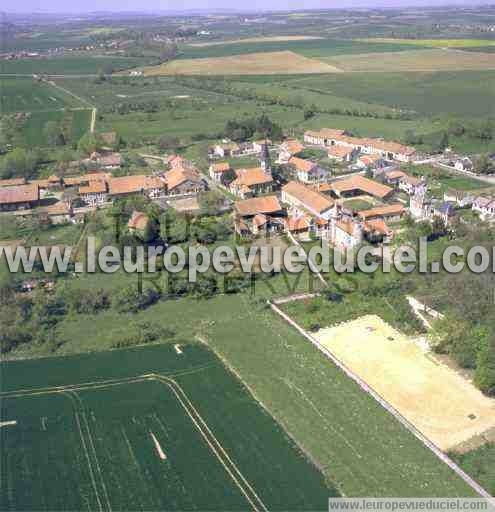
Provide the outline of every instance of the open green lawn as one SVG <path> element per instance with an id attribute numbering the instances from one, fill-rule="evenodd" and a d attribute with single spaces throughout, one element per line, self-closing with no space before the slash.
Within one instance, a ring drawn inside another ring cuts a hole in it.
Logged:
<path id="1" fill-rule="evenodd" d="M 58 109 L 83 106 L 78 100 L 60 90 L 53 87 L 45 82 L 37 81 L 30 78 L 0 78 L 0 111 L 2 114 L 18 112 L 25 112 L 54 110 Z"/>
<path id="2" fill-rule="evenodd" d="M 350 199 L 345 201 L 344 200 L 343 206 L 350 209 L 354 211 L 357 211 L 369 209 L 374 207 L 374 203 L 367 201 L 363 199 Z"/>
<path id="3" fill-rule="evenodd" d="M 204 510 L 245 510 L 251 508 L 275 510 L 325 510 L 328 498 L 337 492 L 325 482 L 323 476 L 241 384 L 210 351 L 199 345 L 182 345 L 179 355 L 171 344 L 67 358 L 52 358 L 36 361 L 6 363 L 2 365 L 2 419 L 18 422 L 2 428 L 2 469 L 9 478 L 2 478 L 1 510 L 131 509 Z M 61 474 L 65 475 L 58 485 L 51 485 Z M 40 389 L 50 385 L 56 387 L 40 393 Z M 140 377 L 153 372 L 153 377 Z"/>

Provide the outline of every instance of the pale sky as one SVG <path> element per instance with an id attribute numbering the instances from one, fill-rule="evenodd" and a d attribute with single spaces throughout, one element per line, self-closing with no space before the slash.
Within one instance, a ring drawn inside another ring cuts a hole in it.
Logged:
<path id="1" fill-rule="evenodd" d="M 1 11 L 16 13 L 71 13 L 101 11 L 121 12 L 126 11 L 175 11 L 197 9 L 234 9 L 265 10 L 269 9 L 278 10 L 366 7 L 388 7 L 409 6 L 474 5 L 479 4 L 479 0 L 348 0 L 252 0 L 247 4 L 243 2 L 233 2 L 231 0 L 80 0 L 27 0 L 1 0 Z"/>

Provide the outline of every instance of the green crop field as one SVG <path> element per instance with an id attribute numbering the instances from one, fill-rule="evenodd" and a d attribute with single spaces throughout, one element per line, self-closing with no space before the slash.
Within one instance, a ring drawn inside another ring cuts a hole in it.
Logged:
<path id="1" fill-rule="evenodd" d="M 29 78 L 0 78 L 0 114 L 19 112 L 27 112 L 53 110 L 70 107 L 78 107 L 82 106 L 80 102 L 73 97 L 60 90 L 55 88 L 44 82 L 40 82 Z"/>
<path id="2" fill-rule="evenodd" d="M 30 74 L 37 73 L 58 75 L 85 74 L 97 74 L 101 69 L 111 68 L 116 71 L 131 68 L 149 63 L 150 59 L 138 57 L 127 57 L 104 55 L 72 56 L 30 59 L 23 59 L 7 61 L 4 60 L 0 61 L 0 73 L 5 74 Z"/>
<path id="3" fill-rule="evenodd" d="M 276 423 L 256 402 L 246 389 L 211 352 L 199 345 L 182 345 L 178 354 L 171 345 L 150 347 L 77 357 L 38 360 L 34 368 L 31 361 L 2 364 L 2 423 L 1 431 L 2 449 L 2 472 L 0 505 L 3 510 L 103 510 L 120 509 L 145 510 L 269 510 L 325 510 L 327 498 L 337 493 Z"/>
<path id="4" fill-rule="evenodd" d="M 283 296 L 298 290 L 307 291 L 310 286 L 306 275 L 285 281 L 282 277 L 271 279 L 268 284 L 258 283 L 253 298 L 248 294 L 218 296 L 210 300 L 187 299 L 162 301 L 135 315 L 123 314 L 110 310 L 96 314 L 69 315 L 57 326 L 57 336 L 62 342 L 57 355 L 106 350 L 127 333 L 131 324 L 142 321 L 164 323 L 175 333 L 170 344 L 202 337 L 236 373 L 304 451 L 322 470 L 325 478 L 347 496 L 471 496 L 472 490 L 389 414 L 300 335 L 263 306 L 265 297 Z M 165 372 L 161 365 L 179 365 L 176 359 L 157 356 L 146 358 L 137 350 L 103 352 L 62 359 L 30 360 L 6 363 L 2 368 L 3 390 L 73 384 L 101 379 L 116 379 L 149 373 L 175 373 L 182 370 L 172 366 Z M 90 274 L 67 282 L 67 286 L 94 289 L 104 287 L 111 291 L 136 282 L 136 276 L 118 272 L 112 275 Z M 49 353 L 44 346 L 21 346 L 11 354 L 14 358 L 33 357 Z M 196 402 L 191 394 L 192 402 L 204 404 L 201 413 L 206 416 L 216 411 L 207 400 Z M 215 394 L 192 379 L 191 385 L 195 393 Z M 44 365 L 51 361 L 53 370 Z M 61 360 L 75 363 L 61 365 Z M 216 392 L 226 388 L 220 384 Z M 162 348 L 152 347 L 155 352 Z"/>
<path id="5" fill-rule="evenodd" d="M 319 58 L 341 55 L 365 53 L 384 52 L 393 52 L 411 49 L 409 45 L 392 42 L 393 43 L 372 43 L 348 40 L 324 39 L 315 39 L 313 40 L 249 42 L 199 47 L 189 46 L 182 46 L 179 58 L 183 59 L 200 58 L 207 58 L 222 57 L 250 53 L 289 51 L 301 54 L 306 57 Z"/>
<path id="6" fill-rule="evenodd" d="M 452 72 L 383 73 L 336 74 L 288 79 L 290 85 L 303 89 L 320 90 L 326 93 L 378 104 L 413 109 L 423 115 L 446 113 L 472 117 L 478 116 L 489 117 L 495 116 L 495 71 L 458 71 Z"/>

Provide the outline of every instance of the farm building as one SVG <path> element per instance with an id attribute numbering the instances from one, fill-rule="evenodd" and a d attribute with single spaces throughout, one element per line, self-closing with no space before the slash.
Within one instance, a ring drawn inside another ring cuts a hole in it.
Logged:
<path id="1" fill-rule="evenodd" d="M 241 149 L 238 143 L 232 142 L 217 144 L 213 147 L 213 155 L 223 158 L 233 156 L 240 154 Z"/>
<path id="2" fill-rule="evenodd" d="M 334 202 L 329 198 L 318 192 L 302 184 L 295 181 L 291 181 L 282 188 L 281 200 L 291 207 L 291 216 L 303 214 L 308 214 L 325 220 L 329 219 Z"/>
<path id="3" fill-rule="evenodd" d="M 393 194 L 393 189 L 387 186 L 359 175 L 355 175 L 355 176 L 330 183 L 331 191 L 338 197 L 350 197 L 365 194 L 372 196 L 379 199 L 383 199 L 388 197 Z"/>
<path id="4" fill-rule="evenodd" d="M 472 194 L 464 191 L 453 189 L 449 189 L 444 192 L 443 201 L 454 203 L 459 207 L 462 208 L 472 205 L 475 198 Z"/>
<path id="5" fill-rule="evenodd" d="M 327 129 L 325 128 L 318 131 L 306 131 L 304 134 L 304 142 L 309 144 L 327 146 L 331 145 L 331 141 L 340 136 L 344 135 L 345 131 L 337 129 Z"/>
<path id="6" fill-rule="evenodd" d="M 409 195 L 413 195 L 418 187 L 420 187 L 424 180 L 405 174 L 399 181 L 399 190 L 403 191 Z"/>
<path id="7" fill-rule="evenodd" d="M 369 170 L 374 170 L 379 171 L 388 165 L 386 162 L 381 156 L 377 155 L 363 155 L 357 158 L 356 165 L 357 167 L 362 169 Z"/>
<path id="8" fill-rule="evenodd" d="M 283 218 L 284 212 L 276 196 L 259 197 L 251 198 L 236 202 L 234 206 L 235 214 L 235 221 L 234 223 L 236 232 L 242 236 L 246 236 L 252 234 L 256 235 L 262 232 L 270 232 L 281 231 L 284 227 Z"/>
<path id="9" fill-rule="evenodd" d="M 472 160 L 468 157 L 464 157 L 456 161 L 454 164 L 455 169 L 461 171 L 472 171 L 474 167 Z"/>
<path id="10" fill-rule="evenodd" d="M 323 129 L 317 132 L 311 131 L 306 132 L 304 136 L 305 142 L 318 145 L 327 146 L 341 146 L 354 149 L 357 153 L 361 153 L 379 156 L 385 160 L 395 160 L 403 162 L 409 162 L 413 160 L 416 152 L 415 148 L 391 141 L 384 141 L 380 139 L 355 137 L 347 135 L 344 130 Z"/>
<path id="11" fill-rule="evenodd" d="M 166 194 L 167 184 L 160 177 L 141 175 L 136 175 L 134 176 L 127 176 L 112 178 L 108 181 L 108 185 L 109 189 L 108 194 L 112 199 L 120 197 L 124 197 L 135 194 L 144 194 L 151 198 L 156 198 Z"/>
<path id="12" fill-rule="evenodd" d="M 495 216 L 495 199 L 492 197 L 488 197 L 480 196 L 475 198 L 472 204 L 472 210 L 478 212 L 483 219 L 489 218 Z"/>
<path id="13" fill-rule="evenodd" d="M 130 233 L 135 234 L 142 235 L 146 229 L 147 225 L 148 225 L 149 219 L 148 215 L 142 212 L 137 211 L 133 211 L 133 212 L 128 222 L 127 226 Z"/>
<path id="14" fill-rule="evenodd" d="M 400 220 L 403 215 L 405 211 L 404 205 L 400 203 L 385 205 L 378 206 L 374 208 L 366 210 L 362 210 L 358 212 L 358 216 L 363 220 L 368 221 L 375 219 L 384 219 L 391 222 Z"/>
<path id="15" fill-rule="evenodd" d="M 278 161 L 280 163 L 287 163 L 291 157 L 300 153 L 304 150 L 304 145 L 295 139 L 289 139 L 281 144 L 279 152 Z"/>
<path id="16" fill-rule="evenodd" d="M 338 162 L 351 162 L 358 156 L 359 152 L 356 148 L 351 148 L 340 146 L 332 146 L 328 148 L 328 158 L 329 158 Z"/>
<path id="17" fill-rule="evenodd" d="M 188 168 L 177 167 L 166 173 L 164 177 L 166 185 L 158 178 L 155 178 L 155 187 L 150 197 L 158 197 L 168 191 L 168 195 L 175 195 L 196 194 L 206 190 L 207 188 L 206 182 L 202 179 L 198 171 Z M 159 184 L 157 180 L 161 181 L 162 187 L 158 186 Z"/>
<path id="18" fill-rule="evenodd" d="M 236 179 L 230 183 L 229 187 L 232 194 L 243 199 L 249 198 L 250 197 L 271 192 L 273 188 L 273 180 L 271 173 L 265 172 L 260 166 L 255 168 L 241 169 L 236 170 Z"/>
<path id="19" fill-rule="evenodd" d="M 108 190 L 108 185 L 106 181 L 102 180 L 92 180 L 86 185 L 79 187 L 79 194 L 82 200 L 89 205 L 94 207 L 102 204 L 106 202 L 107 198 Z"/>
<path id="20" fill-rule="evenodd" d="M 32 208 L 37 205 L 40 199 L 40 195 L 39 186 L 30 184 L 28 185 L 22 185 L 14 187 L 8 187 L 0 188 L 0 211 L 12 211 Z"/>
<path id="21" fill-rule="evenodd" d="M 26 180 L 22 177 L 23 178 L 18 178 L 4 179 L 0 180 L 0 188 L 13 187 L 24 185 L 26 184 Z"/>
<path id="22" fill-rule="evenodd" d="M 307 184 L 321 183 L 329 178 L 330 172 L 319 166 L 317 163 L 294 156 L 289 159 L 288 164 L 295 169 L 298 181 Z"/>
<path id="23" fill-rule="evenodd" d="M 262 197 L 250 198 L 249 199 L 238 201 L 234 204 L 235 214 L 241 217 L 254 217 L 256 214 L 275 215 L 279 216 L 283 214 L 283 209 L 279 202 L 278 198 L 275 196 L 266 196 Z"/>
<path id="24" fill-rule="evenodd" d="M 209 174 L 211 178 L 216 182 L 224 184 L 226 179 L 224 179 L 225 175 L 231 171 L 231 165 L 227 162 L 220 162 L 216 163 L 210 165 L 209 170 Z"/>

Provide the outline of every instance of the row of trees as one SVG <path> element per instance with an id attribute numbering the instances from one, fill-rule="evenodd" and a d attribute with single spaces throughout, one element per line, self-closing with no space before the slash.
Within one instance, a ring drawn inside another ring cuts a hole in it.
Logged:
<path id="1" fill-rule="evenodd" d="M 6 179 L 18 177 L 30 178 L 34 176 L 37 168 L 43 158 L 41 151 L 36 149 L 30 150 L 19 148 L 15 148 L 4 156 L 0 161 L 0 179 Z"/>

